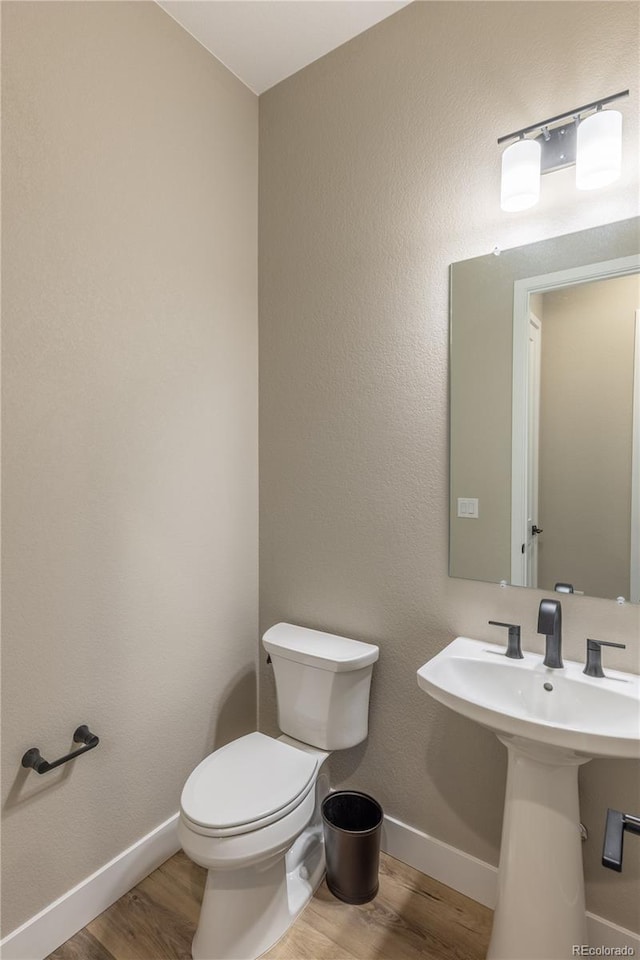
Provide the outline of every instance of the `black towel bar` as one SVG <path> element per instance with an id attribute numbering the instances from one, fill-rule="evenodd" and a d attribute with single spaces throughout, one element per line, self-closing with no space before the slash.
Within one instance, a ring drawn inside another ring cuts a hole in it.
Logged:
<path id="1" fill-rule="evenodd" d="M 74 742 L 83 743 L 83 747 L 64 756 L 52 762 L 46 761 L 41 755 L 37 747 L 31 748 L 25 752 L 22 758 L 22 766 L 26 768 L 32 768 L 39 774 L 43 774 L 54 768 L 83 754 L 96 747 L 99 742 L 99 738 L 90 731 L 87 725 L 81 725 L 75 731 L 73 735 Z"/>
<path id="2" fill-rule="evenodd" d="M 623 838 L 625 830 L 633 833 L 640 834 L 640 818 L 609 808 L 607 812 L 602 857 L 602 865 L 618 872 L 622 872 L 623 848 Z"/>

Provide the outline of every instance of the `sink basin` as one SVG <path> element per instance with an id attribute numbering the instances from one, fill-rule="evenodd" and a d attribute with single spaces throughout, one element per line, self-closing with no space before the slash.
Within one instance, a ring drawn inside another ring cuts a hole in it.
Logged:
<path id="1" fill-rule="evenodd" d="M 566 748 L 591 757 L 640 758 L 640 677 L 610 670 L 605 678 L 590 678 L 583 673 L 583 664 L 565 660 L 562 670 L 543 666 L 541 655 L 525 652 L 522 660 L 507 659 L 503 647 L 460 636 L 418 670 L 418 684 L 436 700 L 500 734 L 526 738 L 540 744 Z"/>
<path id="2" fill-rule="evenodd" d="M 507 659 L 504 647 L 460 636 L 418 670 L 418 683 L 431 697 L 491 730 L 508 749 L 508 763 L 496 906 L 487 960 L 562 960 L 575 955 L 574 946 L 587 944 L 583 870 L 579 823 L 578 768 L 594 757 L 629 759 L 640 757 L 640 677 L 608 669 L 605 679 L 585 676 L 582 664 L 565 660 L 563 669 L 545 668 L 541 654 L 524 653 L 523 659 Z"/>

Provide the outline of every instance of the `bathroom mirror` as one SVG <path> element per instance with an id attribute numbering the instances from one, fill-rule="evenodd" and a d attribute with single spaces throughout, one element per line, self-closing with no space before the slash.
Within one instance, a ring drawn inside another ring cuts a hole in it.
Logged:
<path id="1" fill-rule="evenodd" d="M 466 578 L 640 602 L 640 220 L 635 218 L 453 264 L 450 276 L 450 576 Z"/>

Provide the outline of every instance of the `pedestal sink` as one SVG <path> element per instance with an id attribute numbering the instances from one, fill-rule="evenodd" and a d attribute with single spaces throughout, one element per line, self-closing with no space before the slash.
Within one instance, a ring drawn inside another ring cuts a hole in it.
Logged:
<path id="1" fill-rule="evenodd" d="M 610 670 L 605 678 L 585 677 L 582 664 L 565 660 L 563 669 L 545 668 L 540 655 L 525 652 L 523 660 L 506 659 L 503 647 L 460 636 L 418 670 L 418 685 L 440 703 L 492 730 L 508 749 L 508 768 L 498 880 L 498 893 L 488 960 L 566 960 L 574 955 L 572 947 L 587 943 L 578 794 L 578 767 L 595 757 L 640 758 L 640 676 Z"/>

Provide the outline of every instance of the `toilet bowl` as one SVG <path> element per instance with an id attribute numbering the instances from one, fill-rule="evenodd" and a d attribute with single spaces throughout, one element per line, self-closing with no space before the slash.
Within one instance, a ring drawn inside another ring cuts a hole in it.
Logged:
<path id="1" fill-rule="evenodd" d="M 255 960 L 283 935 L 317 888 L 325 869 L 320 806 L 330 787 L 321 767 L 331 751 L 360 742 L 367 736 L 369 692 L 372 666 L 378 656 L 378 647 L 288 624 L 276 624 L 262 638 L 274 664 L 280 727 L 285 733 L 277 739 L 256 732 L 237 739 L 206 757 L 189 777 L 182 792 L 178 836 L 186 855 L 208 871 L 198 927 L 192 946 L 193 960 Z M 294 736 L 303 731 L 305 741 Z"/>

